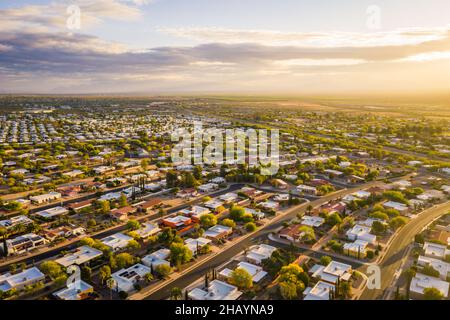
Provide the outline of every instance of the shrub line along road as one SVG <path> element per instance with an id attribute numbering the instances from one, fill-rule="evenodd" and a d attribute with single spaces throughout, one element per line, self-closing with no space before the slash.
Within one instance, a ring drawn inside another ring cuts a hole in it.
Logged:
<path id="1" fill-rule="evenodd" d="M 396 272 L 401 266 L 403 258 L 408 251 L 409 245 L 413 242 L 414 236 L 422 231 L 422 229 L 434 220 L 450 211 L 450 201 L 432 207 L 424 211 L 417 216 L 403 227 L 400 230 L 392 241 L 379 265 L 381 269 L 381 289 L 366 289 L 361 296 L 360 299 L 365 300 L 373 300 L 382 298 L 383 293 L 389 286 L 391 284 Z"/>

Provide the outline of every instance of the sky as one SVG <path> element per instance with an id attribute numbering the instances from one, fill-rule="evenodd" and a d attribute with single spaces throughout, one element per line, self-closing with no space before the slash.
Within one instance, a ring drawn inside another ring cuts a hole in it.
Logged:
<path id="1" fill-rule="evenodd" d="M 367 94 L 425 94 L 448 93 L 450 89 L 450 0 L 188 0 L 16 0 L 0 2 L 0 93 L 80 94 L 85 93 L 193 93 L 328 94 L 356 95 Z"/>

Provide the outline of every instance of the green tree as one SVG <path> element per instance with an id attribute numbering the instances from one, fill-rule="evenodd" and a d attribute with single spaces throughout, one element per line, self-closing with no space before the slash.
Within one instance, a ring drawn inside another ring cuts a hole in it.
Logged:
<path id="1" fill-rule="evenodd" d="M 389 226 L 394 230 L 396 230 L 401 227 L 405 225 L 407 222 L 408 221 L 406 217 L 398 216 L 399 217 L 392 218 L 390 222 L 389 221 Z"/>
<path id="2" fill-rule="evenodd" d="M 315 240 L 315 233 L 313 228 L 308 226 L 302 226 L 298 229 L 301 235 L 301 239 L 308 241 L 313 240 Z"/>
<path id="3" fill-rule="evenodd" d="M 442 300 L 444 299 L 444 295 L 437 289 L 433 287 L 429 288 L 425 288 L 423 291 L 425 301 L 426 300 Z"/>
<path id="4" fill-rule="evenodd" d="M 115 258 L 116 264 L 119 269 L 125 268 L 134 264 L 135 263 L 135 259 L 131 254 L 127 253 L 121 253 L 115 256 Z"/>
<path id="5" fill-rule="evenodd" d="M 124 195 L 126 194 L 121 193 L 119 200 L 119 207 L 124 207 L 128 205 L 128 201 L 126 196 Z"/>
<path id="6" fill-rule="evenodd" d="M 57 263 L 53 261 L 46 261 L 42 263 L 41 264 L 39 268 L 42 272 L 53 280 L 54 280 L 63 275 L 63 271 L 61 266 Z"/>
<path id="7" fill-rule="evenodd" d="M 140 248 L 141 246 L 138 241 L 137 241 L 134 239 L 128 241 L 127 248 L 131 250 L 136 250 Z"/>
<path id="8" fill-rule="evenodd" d="M 106 282 L 105 281 L 111 277 L 111 270 L 110 266 L 106 265 L 105 265 L 101 267 L 99 271 L 99 275 L 102 285 Z"/>
<path id="9" fill-rule="evenodd" d="M 321 257 L 320 260 L 320 264 L 324 266 L 326 266 L 330 264 L 332 260 L 331 257 L 325 255 Z"/>
<path id="10" fill-rule="evenodd" d="M 155 267 L 155 272 L 159 277 L 163 279 L 167 278 L 168 275 L 172 272 L 172 268 L 167 264 L 161 264 Z"/>
<path id="11" fill-rule="evenodd" d="M 439 271 L 434 268 L 429 263 L 422 268 L 421 274 L 422 273 L 429 276 L 436 277 L 438 278 L 440 275 Z"/>
<path id="12" fill-rule="evenodd" d="M 386 230 L 386 225 L 383 223 L 379 221 L 374 221 L 372 225 L 372 232 L 375 234 L 383 234 Z"/>
<path id="13" fill-rule="evenodd" d="M 294 283 L 290 282 L 280 282 L 279 284 L 279 288 L 280 294 L 284 300 L 291 300 L 296 299 L 298 298 L 297 289 L 296 285 Z"/>
<path id="14" fill-rule="evenodd" d="M 243 268 L 236 268 L 236 269 L 232 271 L 231 276 L 230 274 L 229 282 L 237 287 L 242 290 L 246 290 L 252 288 L 253 284 L 253 279 L 251 275 L 248 271 Z"/>
<path id="15" fill-rule="evenodd" d="M 231 219 L 226 219 L 222 220 L 220 224 L 224 226 L 225 226 L 229 227 L 234 228 L 236 227 L 236 223 Z"/>
<path id="16" fill-rule="evenodd" d="M 140 223 L 136 220 L 131 219 L 131 220 L 128 221 L 126 227 L 127 225 L 127 229 L 132 230 L 137 230 L 141 228 L 141 227 Z"/>
<path id="17" fill-rule="evenodd" d="M 335 213 L 329 214 L 326 219 L 326 223 L 332 226 L 341 224 L 342 223 L 342 219 L 340 215 L 336 212 Z"/>
<path id="18" fill-rule="evenodd" d="M 182 296 L 182 291 L 179 287 L 175 287 L 170 290 L 170 296 L 172 300 L 179 300 Z"/>
<path id="19" fill-rule="evenodd" d="M 245 229 L 249 232 L 253 232 L 256 231 L 257 227 L 255 223 L 251 222 L 249 222 L 244 225 Z"/>
<path id="20" fill-rule="evenodd" d="M 243 207 L 234 205 L 234 206 L 231 207 L 229 215 L 231 219 L 232 219 L 235 221 L 240 221 L 244 215 L 245 213 L 245 208 Z"/>
<path id="21" fill-rule="evenodd" d="M 217 217 L 213 214 L 203 214 L 200 218 L 200 222 L 203 228 L 209 228 L 217 224 Z"/>
<path id="22" fill-rule="evenodd" d="M 178 269 L 182 264 L 189 262 L 192 258 L 193 254 L 191 250 L 185 245 L 182 243 L 173 243 L 170 247 L 170 260 L 172 264 L 177 266 Z"/>

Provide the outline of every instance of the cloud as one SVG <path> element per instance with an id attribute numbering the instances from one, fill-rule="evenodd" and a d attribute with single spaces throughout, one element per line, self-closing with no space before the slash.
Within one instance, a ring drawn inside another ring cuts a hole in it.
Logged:
<path id="1" fill-rule="evenodd" d="M 28 5 L 18 8 L 4 9 L 0 10 L 1 21 L 0 26 L 3 31 L 33 30 L 38 31 L 67 31 L 67 21 L 70 15 L 67 10 L 70 5 L 76 5 L 80 8 L 82 28 L 88 28 L 98 24 L 106 19 L 110 19 L 122 21 L 132 21 L 141 18 L 142 13 L 138 7 L 131 1 L 109 0 L 78 0 L 74 1 L 64 0 L 58 2 L 54 2 L 47 5 Z M 136 1 L 142 3 L 141 1 Z"/>
<path id="2" fill-rule="evenodd" d="M 371 47 L 395 45 L 412 45 L 430 41 L 444 39 L 448 34 L 449 26 L 440 28 L 412 28 L 400 29 L 387 32 L 368 32 L 364 33 L 350 32 L 284 32 L 268 30 L 232 29 L 211 27 L 207 28 L 203 27 L 159 28 L 159 31 L 173 36 L 195 40 L 201 42 L 217 42 L 230 44 L 245 43 L 254 43 L 266 45 L 287 46 L 308 46 L 324 48 L 331 47 Z"/>
<path id="3" fill-rule="evenodd" d="M 341 32 L 282 32 L 267 30 L 256 30 L 193 28 L 159 29 L 169 34 L 194 39 L 194 44 L 189 46 L 171 46 L 148 48 L 131 48 L 121 43 L 109 41 L 84 33 L 71 33 L 66 29 L 67 3 L 77 3 L 82 11 L 82 29 L 101 23 L 108 19 L 133 21 L 142 17 L 141 7 L 152 2 L 144 0 L 78 0 L 0 10 L 0 80 L 4 91 L 14 91 L 18 88 L 58 92 L 105 92 L 147 90 L 187 91 L 192 90 L 247 90 L 251 91 L 284 90 L 294 90 L 300 86 L 305 90 L 332 88 L 337 90 L 350 88 L 350 82 L 354 82 L 355 87 L 368 85 L 398 88 L 418 85 L 411 80 L 415 73 L 426 64 L 430 69 L 420 69 L 420 75 L 446 70 L 439 62 L 448 59 L 450 50 L 450 28 L 413 28 L 368 34 Z M 441 72 L 439 86 L 448 88 L 449 76 Z M 431 87 L 432 83 L 419 76 L 415 80 L 425 87 Z"/>

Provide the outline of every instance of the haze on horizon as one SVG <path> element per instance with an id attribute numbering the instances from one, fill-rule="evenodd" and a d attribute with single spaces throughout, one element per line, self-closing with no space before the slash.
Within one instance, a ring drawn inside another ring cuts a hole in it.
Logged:
<path id="1" fill-rule="evenodd" d="M 0 93 L 44 93 L 59 94 L 148 92 L 153 93 L 196 93 L 327 94 L 351 95 L 374 94 L 407 95 L 450 93 L 450 2 L 446 0 L 384 0 L 327 0 L 308 1 L 304 0 L 108 0 L 18 0 L 0 2 Z M 73 3 L 81 9 L 80 30 L 68 28 L 67 21 L 70 16 L 66 10 Z"/>

